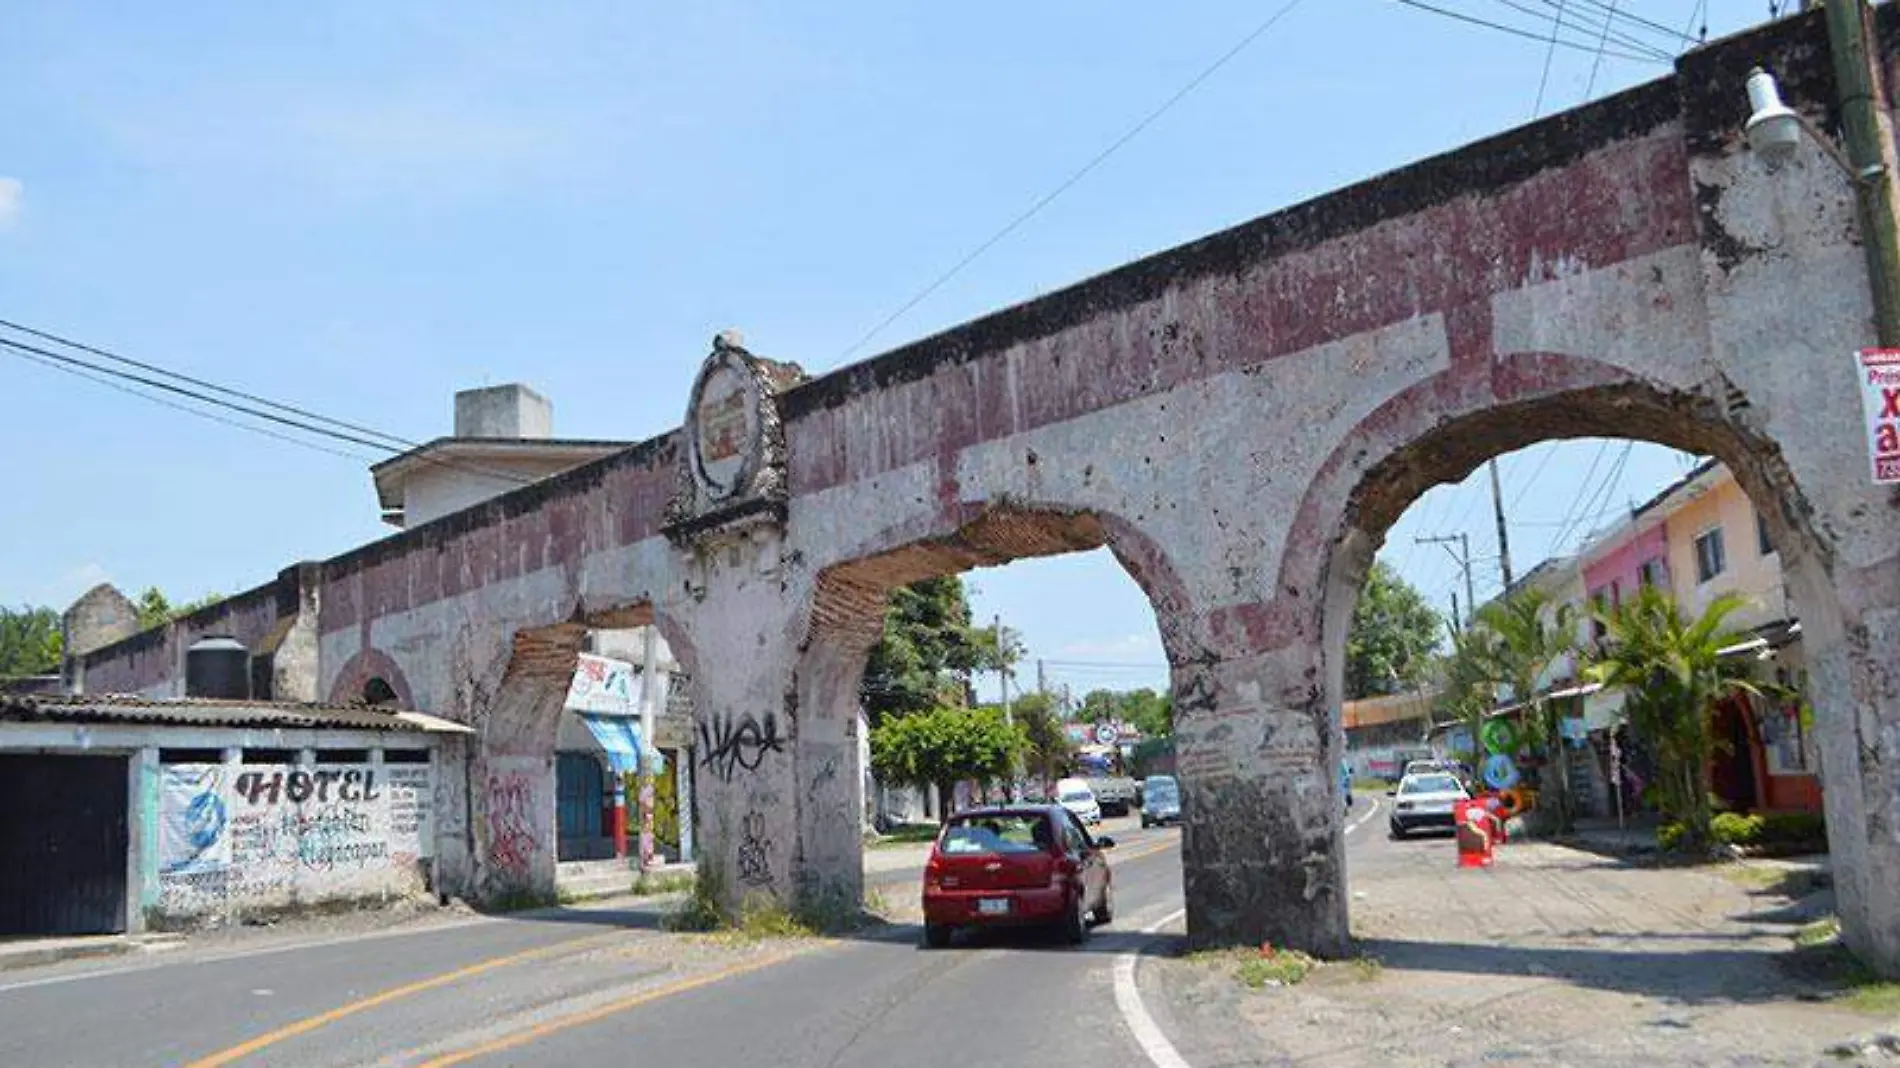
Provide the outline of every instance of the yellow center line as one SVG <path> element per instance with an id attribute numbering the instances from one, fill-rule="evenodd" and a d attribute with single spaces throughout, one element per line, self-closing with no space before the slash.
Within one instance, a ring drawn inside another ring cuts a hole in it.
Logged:
<path id="1" fill-rule="evenodd" d="M 488 959 L 456 970 L 387 990 L 377 994 L 292 1023 L 190 1063 L 186 1068 L 219 1068 L 271 1046 L 351 1016 L 406 997 L 444 986 L 506 966 L 566 951 L 587 947 L 622 937 L 626 932 L 615 931 L 576 940 L 571 940 Z"/>
<path id="2" fill-rule="evenodd" d="M 602 1019 L 633 1008 L 775 965 L 807 951 L 802 949 L 791 949 L 733 965 L 702 975 L 633 994 L 623 998 L 565 1016 L 474 1046 L 423 1062 L 420 1068 L 442 1068 L 522 1046 L 561 1031 Z"/>

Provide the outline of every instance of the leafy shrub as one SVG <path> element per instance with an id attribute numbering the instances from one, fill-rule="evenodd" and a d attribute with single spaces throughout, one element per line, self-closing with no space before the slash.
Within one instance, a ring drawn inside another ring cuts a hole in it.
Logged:
<path id="1" fill-rule="evenodd" d="M 1776 813 L 1762 816 L 1761 844 L 1776 846 L 1804 846 L 1822 850 L 1826 848 L 1827 837 L 1824 817 L 1820 814 L 1802 813 Z"/>
<path id="2" fill-rule="evenodd" d="M 1676 852 L 1681 848 L 1683 839 L 1687 832 L 1686 828 L 1682 823 L 1673 821 L 1662 824 L 1658 829 L 1657 834 L 1658 848 L 1665 852 Z"/>
<path id="3" fill-rule="evenodd" d="M 1762 836 L 1765 823 L 1763 817 L 1727 812 L 1723 812 L 1714 816 L 1710 827 L 1712 840 L 1719 844 L 1747 846 L 1756 844 Z"/>

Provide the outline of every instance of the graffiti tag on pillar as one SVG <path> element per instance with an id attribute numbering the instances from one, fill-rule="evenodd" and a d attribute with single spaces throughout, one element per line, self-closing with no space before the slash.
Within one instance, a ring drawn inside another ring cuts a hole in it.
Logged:
<path id="1" fill-rule="evenodd" d="M 531 867 L 536 848 L 533 831 L 532 808 L 532 786 L 525 774 L 516 773 L 505 776 L 491 776 L 488 791 L 488 814 L 491 859 L 497 867 L 514 875 L 525 876 Z"/>
<path id="2" fill-rule="evenodd" d="M 783 753 L 783 740 L 779 734 L 775 714 L 767 712 L 762 722 L 749 715 L 735 717 L 715 713 L 711 719 L 698 725 L 700 763 L 724 781 L 730 782 L 737 770 L 757 771 L 768 753 Z"/>
<path id="3" fill-rule="evenodd" d="M 769 857 L 772 843 L 767 834 L 765 817 L 762 813 L 755 811 L 747 814 L 742 823 L 742 838 L 736 857 L 738 878 L 744 883 L 755 886 L 769 885 L 772 880 Z"/>

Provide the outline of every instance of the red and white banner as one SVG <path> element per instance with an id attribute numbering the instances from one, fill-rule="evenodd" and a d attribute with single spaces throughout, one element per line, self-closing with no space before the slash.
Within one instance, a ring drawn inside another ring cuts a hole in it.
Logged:
<path id="1" fill-rule="evenodd" d="M 1900 483 L 1900 349 L 1866 349 L 1857 353 L 1857 369 L 1864 400 L 1873 477 L 1875 483 Z"/>

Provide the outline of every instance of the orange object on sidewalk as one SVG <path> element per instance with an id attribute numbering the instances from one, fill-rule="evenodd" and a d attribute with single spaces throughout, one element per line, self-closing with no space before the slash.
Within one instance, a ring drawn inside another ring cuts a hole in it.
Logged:
<path id="1" fill-rule="evenodd" d="M 1482 800 L 1462 800 L 1454 803 L 1458 852 L 1458 867 L 1473 868 L 1490 866 L 1493 861 L 1493 844 L 1491 830 L 1496 818 Z"/>

